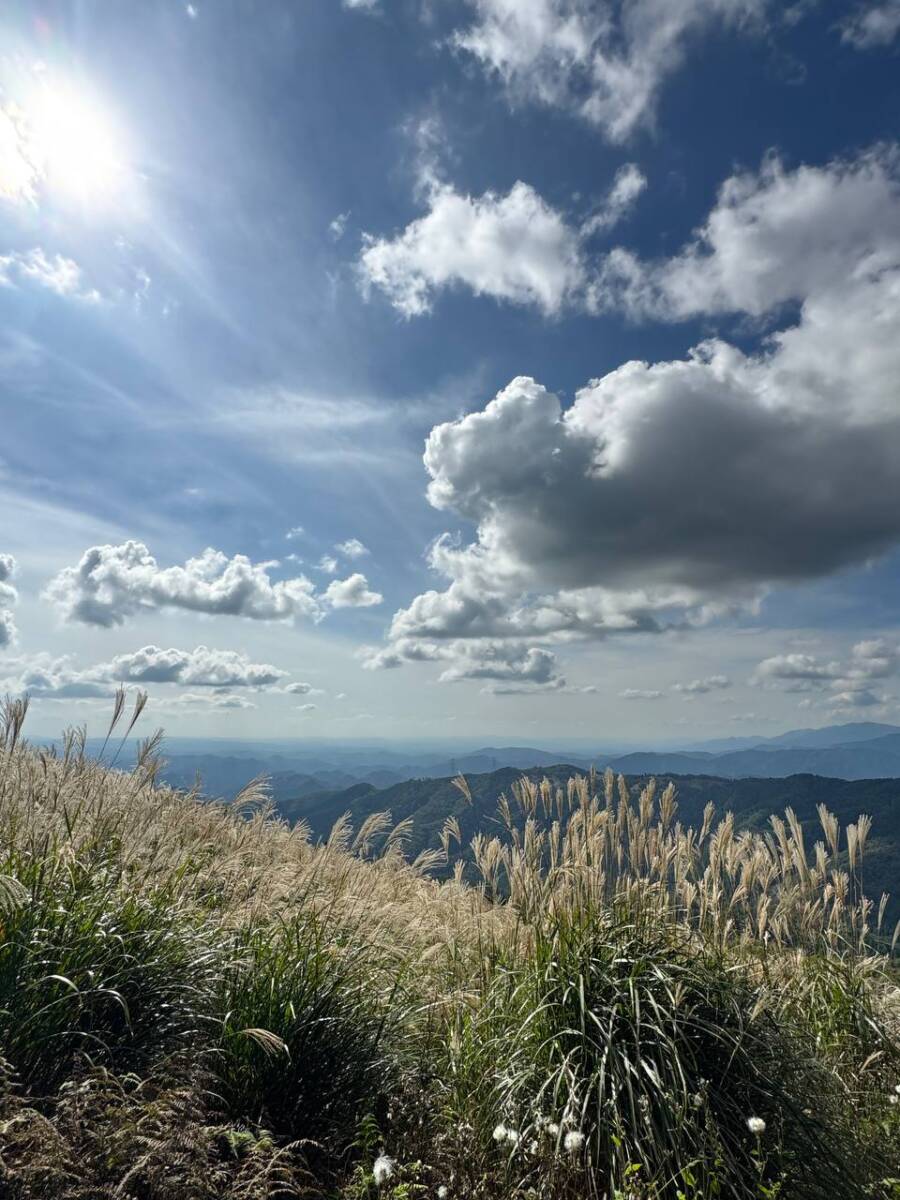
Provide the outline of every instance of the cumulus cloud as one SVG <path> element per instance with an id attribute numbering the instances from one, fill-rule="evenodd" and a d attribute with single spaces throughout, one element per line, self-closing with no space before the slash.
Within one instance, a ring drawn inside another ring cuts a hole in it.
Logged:
<path id="1" fill-rule="evenodd" d="M 41 653 L 31 658 L 18 658 L 4 663 L 4 670 L 8 672 L 0 684 L 0 690 L 14 694 L 27 694 L 36 699 L 89 699 L 110 697 L 115 690 L 112 683 L 75 667 L 71 656 L 54 657 L 46 653 Z"/>
<path id="2" fill-rule="evenodd" d="M 738 312 L 760 317 L 787 302 L 804 303 L 805 324 L 835 319 L 831 305 L 849 288 L 856 308 L 884 271 L 895 271 L 900 261 L 900 204 L 898 200 L 898 151 L 894 147 L 876 149 L 850 160 L 787 170 L 777 157 L 770 157 L 758 172 L 738 172 L 724 183 L 711 214 L 682 251 L 673 258 L 647 263 L 622 250 L 611 252 L 602 269 L 598 295 L 608 307 L 624 308 L 636 317 L 648 316 L 662 320 L 683 320 L 702 315 Z"/>
<path id="3" fill-rule="evenodd" d="M 492 681 L 485 690 L 498 694 L 509 694 L 539 690 L 557 691 L 566 687 L 566 680 L 559 672 L 555 653 L 524 643 L 483 638 L 475 640 L 456 639 L 431 641 L 417 639 L 399 640 L 385 648 L 366 647 L 360 653 L 365 670 L 395 669 L 407 662 L 435 662 L 448 664 L 438 677 L 442 683 L 476 680 Z"/>
<path id="4" fill-rule="evenodd" d="M 276 684 L 288 673 L 270 664 L 253 663 L 245 654 L 231 650 L 215 650 L 201 645 L 190 651 L 175 649 L 163 649 L 150 645 L 129 654 L 118 655 L 108 663 L 92 669 L 94 673 L 104 675 L 110 679 L 138 683 L 175 683 L 185 686 L 220 688 L 246 687 L 261 688 Z"/>
<path id="5" fill-rule="evenodd" d="M 220 691 L 269 688 L 280 682 L 288 673 L 269 664 L 254 663 L 242 653 L 199 646 L 191 651 L 149 645 L 131 653 L 120 654 L 109 661 L 79 669 L 71 656 L 53 658 L 46 654 L 13 660 L 8 666 L 10 673 L 5 682 L 7 689 L 16 693 L 28 693 L 38 698 L 86 698 L 111 696 L 117 684 L 128 683 L 144 686 L 150 684 L 169 684 Z M 288 685 L 284 690 L 309 689 L 309 685 Z"/>
<path id="6" fill-rule="evenodd" d="M 842 40 L 861 50 L 866 50 L 889 45 L 900 32 L 900 0 L 880 0 L 880 2 L 862 4 L 844 23 L 842 30 Z"/>
<path id="7" fill-rule="evenodd" d="M 30 283 L 47 289 L 60 296 L 69 296 L 92 302 L 100 300 L 98 291 L 84 286 L 81 268 L 75 261 L 60 254 L 48 255 L 40 246 L 25 252 L 14 252 L 0 256 L 0 286 L 17 286 L 23 283 Z"/>
<path id="8" fill-rule="evenodd" d="M 315 569 L 327 574 L 335 574 L 338 568 L 338 561 L 334 556 L 326 555 L 322 555 Z"/>
<path id="9" fill-rule="evenodd" d="M 705 694 L 715 690 L 723 690 L 731 687 L 731 681 L 727 676 L 719 674 L 672 685 L 672 690 L 679 693 L 690 696 Z"/>
<path id="10" fill-rule="evenodd" d="M 312 685 L 307 682 L 298 681 L 285 685 L 284 690 L 287 694 L 300 695 L 307 695 L 317 691 Z"/>
<path id="11" fill-rule="evenodd" d="M 304 577 L 274 582 L 269 576 L 276 563 L 254 563 L 242 554 L 230 558 L 220 551 L 210 548 L 182 565 L 162 568 L 143 542 L 128 541 L 119 545 L 94 546 L 85 553 L 77 566 L 63 569 L 50 583 L 44 593 L 66 620 L 105 627 L 119 625 L 142 610 L 174 608 L 201 613 L 239 616 L 264 621 L 317 618 L 323 613 L 312 583 Z"/>
<path id="12" fill-rule="evenodd" d="M 654 700 L 661 699 L 663 695 L 661 691 L 649 689 L 627 688 L 619 693 L 619 697 L 626 700 Z"/>
<path id="13" fill-rule="evenodd" d="M 0 650 L 13 645 L 17 637 L 17 631 L 13 614 L 12 607 L 18 602 L 18 592 L 11 582 L 17 570 L 16 560 L 10 554 L 0 553 Z"/>
<path id="14" fill-rule="evenodd" d="M 602 129 L 612 141 L 622 141 L 641 125 L 652 121 L 664 81 L 682 66 L 691 41 L 710 28 L 757 28 L 769 4 L 765 0 L 634 0 L 619 5 L 609 0 L 468 0 L 474 12 L 474 22 L 455 36 L 455 46 L 472 56 L 506 87 L 510 97 L 563 109 Z"/>
<path id="15" fill-rule="evenodd" d="M 357 538 L 350 538 L 345 541 L 336 544 L 335 549 L 340 553 L 346 557 L 354 559 L 363 557 L 369 554 L 368 548 Z"/>
<path id="16" fill-rule="evenodd" d="M 900 417 L 895 384 L 900 374 L 900 196 L 897 151 L 886 148 L 849 161 L 788 171 L 774 160 L 726 184 L 708 221 L 680 254 L 660 264 L 633 263 L 631 306 L 636 315 L 662 312 L 664 299 L 674 317 L 735 312 L 778 319 L 788 301 L 799 306 L 750 354 L 718 338 L 699 344 L 684 360 L 627 363 L 580 388 L 570 408 L 534 379 L 517 377 L 481 410 L 434 427 L 424 449 L 431 504 L 474 525 L 475 539 L 465 544 L 447 534 L 433 543 L 429 561 L 446 586 L 424 592 L 395 614 L 380 666 L 411 660 L 410 646 L 437 641 L 508 638 L 542 642 L 700 624 L 758 602 L 770 586 L 813 580 L 885 553 L 900 541 Z"/>
<path id="17" fill-rule="evenodd" d="M 750 680 L 751 684 L 793 692 L 819 693 L 821 699 L 804 701 L 804 707 L 826 707 L 836 711 L 885 705 L 891 698 L 889 694 L 874 688 L 884 681 L 900 674 L 900 646 L 883 638 L 872 638 L 857 642 L 852 648 L 848 659 L 824 661 L 812 655 L 793 653 L 773 656 L 759 663 Z"/>
<path id="18" fill-rule="evenodd" d="M 534 647 L 518 646 L 501 643 L 482 643 L 476 647 L 470 646 L 460 651 L 453 647 L 452 663 L 440 675 L 441 682 L 453 682 L 465 679 L 482 679 L 508 683 L 513 681 L 519 685 L 525 684 L 542 688 L 556 689 L 564 686 L 565 680 L 558 675 L 556 656 L 551 652 Z"/>
<path id="19" fill-rule="evenodd" d="M 296 710 L 301 713 L 310 714 L 315 711 L 317 706 L 311 703 L 296 706 Z"/>
<path id="20" fill-rule="evenodd" d="M 548 203 L 531 185 L 518 180 L 506 194 L 488 192 L 478 197 L 462 194 L 444 180 L 433 158 L 431 123 L 424 123 L 425 152 L 420 152 L 419 186 L 428 211 L 391 239 L 366 234 L 357 270 L 365 294 L 377 287 L 404 316 L 410 318 L 430 312 L 439 293 L 461 287 L 475 294 L 518 305 L 535 307 L 552 317 L 571 307 L 593 310 L 599 306 L 598 277 L 586 244 L 599 233 L 607 233 L 626 217 L 645 188 L 647 179 L 634 162 L 619 168 L 603 201 L 581 221 Z"/>
<path id="21" fill-rule="evenodd" d="M 489 192 L 478 198 L 461 194 L 449 185 L 437 183 L 430 189 L 428 212 L 392 239 L 366 235 L 359 268 L 364 290 L 377 286 L 404 316 L 411 317 L 430 312 L 435 294 L 461 285 L 476 294 L 538 308 L 548 314 L 557 314 L 583 284 L 584 270 L 578 232 L 528 184 L 519 181 L 504 195 Z"/>
<path id="22" fill-rule="evenodd" d="M 365 575 L 356 572 L 344 580 L 335 580 L 329 585 L 324 594 L 325 603 L 336 609 L 376 606 L 384 601 L 382 595 L 370 589 Z"/>
<path id="23" fill-rule="evenodd" d="M 837 661 L 823 663 L 814 656 L 801 653 L 788 653 L 767 658 L 759 664 L 751 678 L 751 682 L 765 685 L 772 681 L 786 681 L 791 684 L 799 684 L 804 690 L 812 686 L 824 686 L 840 676 L 841 668 Z"/>

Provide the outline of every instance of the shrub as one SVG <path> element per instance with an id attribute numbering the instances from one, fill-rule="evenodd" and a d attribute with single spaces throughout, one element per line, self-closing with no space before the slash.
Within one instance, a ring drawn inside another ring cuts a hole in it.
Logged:
<path id="1" fill-rule="evenodd" d="M 207 1010 L 215 951 L 168 891 L 140 893 L 122 885 L 110 870 L 76 860 L 53 863 L 11 854 L 7 860 L 0 932 L 0 1043 L 23 1085 L 31 1091 L 52 1090 L 70 1071 L 75 1057 L 83 1054 L 116 1070 L 140 1069 L 155 1057 L 192 1041 Z"/>

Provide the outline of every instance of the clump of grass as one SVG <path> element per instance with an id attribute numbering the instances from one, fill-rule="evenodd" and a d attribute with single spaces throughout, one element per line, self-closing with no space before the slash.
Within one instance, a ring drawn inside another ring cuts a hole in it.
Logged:
<path id="1" fill-rule="evenodd" d="M 139 1069 L 158 1056 L 196 1039 L 208 1008 L 209 988 L 217 953 L 194 918 L 187 916 L 170 891 L 136 892 L 123 885 L 112 868 L 74 860 L 54 864 L 10 852 L 1 868 L 5 882 L 0 930 L 0 1044 L 24 1086 L 36 1093 L 52 1090 L 67 1076 L 78 1056 L 120 1070 Z"/>
<path id="2" fill-rule="evenodd" d="M 653 1197 L 727 1195 L 742 1200 L 760 1196 L 761 1187 L 781 1187 L 792 1197 L 823 1200 L 838 1185 L 843 1196 L 862 1196 L 865 1171 L 847 1123 L 840 1119 L 843 1099 L 801 1032 L 779 1025 L 768 1011 L 760 1011 L 760 993 L 747 970 L 698 945 L 688 933 L 619 922 L 600 913 L 581 920 L 555 922 L 539 932 L 530 955 L 499 973 L 488 1003 L 493 1006 L 488 1054 L 502 1066 L 495 1089 L 496 1108 L 519 1133 L 522 1145 L 552 1151 L 550 1169 L 569 1177 L 576 1159 L 591 1195 L 613 1195 L 638 1186 Z M 764 1145 L 747 1129 L 751 1117 L 767 1130 Z"/>
<path id="3" fill-rule="evenodd" d="M 372 967 L 359 944 L 351 952 L 314 916 L 300 914 L 271 926 L 254 926 L 238 932 L 219 981 L 218 1008 L 223 1013 L 220 1040 L 211 1061 L 211 1069 L 228 1111 L 234 1116 L 268 1128 L 284 1137 L 344 1147 L 350 1142 L 361 1116 L 375 1107 L 379 1096 L 389 1093 L 395 1069 L 386 1044 L 386 1028 L 398 1023 L 388 998 L 381 999 L 372 984 Z"/>

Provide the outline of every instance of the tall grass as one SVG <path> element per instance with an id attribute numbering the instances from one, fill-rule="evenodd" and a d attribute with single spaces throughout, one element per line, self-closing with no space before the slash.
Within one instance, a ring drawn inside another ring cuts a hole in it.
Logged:
<path id="1" fill-rule="evenodd" d="M 86 756 L 83 732 L 69 733 L 56 753 L 23 742 L 24 705 L 7 704 L 0 734 L 0 1193 L 14 1198 L 131 1195 L 165 1200 L 323 1194 L 351 1199 L 432 1195 L 627 1200 L 898 1195 L 900 1171 L 900 988 L 878 905 L 863 894 L 866 818 L 843 831 L 823 809 L 821 838 L 811 847 L 790 811 L 763 834 L 747 834 L 708 810 L 698 830 L 680 825 L 674 788 L 630 790 L 622 780 L 588 775 L 561 789 L 524 780 L 498 806 L 499 833 L 462 847 L 451 823 L 439 847 L 409 864 L 402 853 L 408 826 L 380 813 L 355 832 L 342 817 L 324 845 L 277 819 L 259 783 L 230 805 L 208 803 L 158 784 L 157 741 L 146 742 L 129 773 L 112 767 L 130 719 L 119 699 L 101 763 Z"/>
<path id="2" fill-rule="evenodd" d="M 385 1030 L 397 1023 L 388 998 L 380 997 L 371 986 L 371 964 L 358 960 L 366 954 L 359 946 L 352 954 L 336 949 L 334 931 L 324 929 L 317 918 L 299 914 L 272 927 L 260 925 L 241 930 L 230 947 L 230 960 L 222 971 L 216 1005 L 223 1016 L 212 1071 L 231 1114 L 262 1125 L 287 1138 L 347 1143 L 353 1139 L 360 1114 L 373 1110 L 380 1095 L 390 1094 L 394 1066 L 385 1046 Z"/>

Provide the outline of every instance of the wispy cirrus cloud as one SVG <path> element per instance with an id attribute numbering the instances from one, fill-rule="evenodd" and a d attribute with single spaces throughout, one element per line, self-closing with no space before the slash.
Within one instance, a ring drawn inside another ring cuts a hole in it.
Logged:
<path id="1" fill-rule="evenodd" d="M 468 0 L 475 20 L 455 35 L 454 46 L 478 61 L 487 73 L 500 81 L 513 101 L 528 101 L 562 110 L 602 130 L 610 140 L 619 143 L 653 120 L 664 83 L 684 64 L 693 41 L 710 29 L 760 30 L 771 6 L 767 0 L 665 0 L 636 0 L 620 5 L 607 0 Z"/>
<path id="2" fill-rule="evenodd" d="M 888 46 L 900 33 L 900 0 L 870 0 L 860 5 L 842 24 L 842 40 L 860 50 L 871 50 L 878 47 Z"/>
<path id="3" fill-rule="evenodd" d="M 0 256 L 0 286 L 14 287 L 30 284 L 46 289 L 61 297 L 69 297 L 96 304 L 102 298 L 97 290 L 85 285 L 81 267 L 72 259 L 58 253 L 49 254 L 40 246 L 24 252 L 15 251 Z"/>

